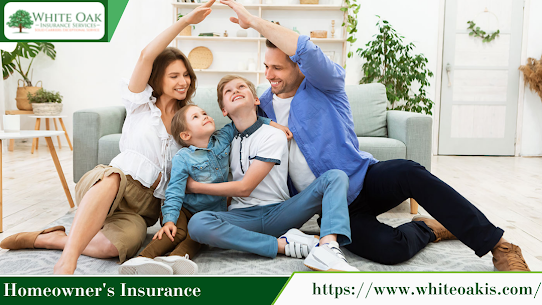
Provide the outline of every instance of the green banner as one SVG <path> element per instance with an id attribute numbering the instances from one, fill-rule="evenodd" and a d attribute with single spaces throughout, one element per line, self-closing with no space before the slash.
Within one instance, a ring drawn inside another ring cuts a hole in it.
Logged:
<path id="1" fill-rule="evenodd" d="M 141 304 L 151 304 L 155 301 L 169 301 L 181 304 L 272 304 L 275 299 L 287 281 L 289 277 L 236 277 L 232 276 L 224 277 L 205 277 L 201 276 L 191 277 L 89 277 L 67 276 L 25 277 L 0 277 L 0 304 L 25 304 L 33 302 L 57 304 L 118 304 L 123 301 L 130 305 Z"/>

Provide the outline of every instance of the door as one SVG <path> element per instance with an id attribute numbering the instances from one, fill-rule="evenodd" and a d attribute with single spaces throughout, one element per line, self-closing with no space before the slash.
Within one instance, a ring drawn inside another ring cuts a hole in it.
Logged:
<path id="1" fill-rule="evenodd" d="M 523 0 L 447 0 L 445 11 L 444 50 L 443 56 L 439 144 L 439 155 L 514 155 L 519 84 L 519 72 L 522 38 L 523 16 Z M 493 33 L 498 29 L 501 33 L 492 42 L 483 42 L 482 38 L 470 36 L 467 21 L 472 21 L 486 33 Z"/>

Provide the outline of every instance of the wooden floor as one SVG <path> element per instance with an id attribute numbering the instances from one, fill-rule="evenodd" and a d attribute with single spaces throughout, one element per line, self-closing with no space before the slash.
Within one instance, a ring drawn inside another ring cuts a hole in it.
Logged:
<path id="1" fill-rule="evenodd" d="M 532 271 L 542 271 L 542 158 L 482 157 L 469 157 L 440 156 L 433 157 L 432 172 L 457 190 L 483 212 L 493 223 L 506 231 L 504 238 L 519 245 Z M 0 233 L 0 240 L 16 232 L 37 230 L 65 215 L 70 209 L 52 160 L 46 146 L 41 146 L 32 156 L 30 143 L 16 145 L 13 152 L 5 151 L 3 155 L 3 197 L 4 233 Z M 74 189 L 72 170 L 72 153 L 66 145 L 57 151 L 73 197 Z M 381 216 L 391 218 L 411 218 L 408 205 L 405 203 Z M 421 207 L 420 214 L 428 214 Z M 0 255 L 7 251 L 0 249 Z"/>

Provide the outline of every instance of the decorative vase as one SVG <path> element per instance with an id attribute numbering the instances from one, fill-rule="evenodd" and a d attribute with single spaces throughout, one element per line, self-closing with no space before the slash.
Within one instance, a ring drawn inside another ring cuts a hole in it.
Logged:
<path id="1" fill-rule="evenodd" d="M 23 80 L 19 80 L 18 82 L 17 95 L 16 93 L 17 108 L 20 110 L 32 110 L 33 108 L 31 104 L 28 99 L 28 93 L 35 94 L 35 92 L 42 88 L 42 86 L 24 86 L 24 83 L 25 84 Z M 23 81 L 23 86 L 19 86 L 21 81 Z M 41 81 L 38 81 L 38 83 L 41 83 Z"/>
<path id="2" fill-rule="evenodd" d="M 33 110 L 35 115 L 42 116 L 54 116 L 59 115 L 62 111 L 63 104 L 59 103 L 34 103 L 32 104 Z"/>

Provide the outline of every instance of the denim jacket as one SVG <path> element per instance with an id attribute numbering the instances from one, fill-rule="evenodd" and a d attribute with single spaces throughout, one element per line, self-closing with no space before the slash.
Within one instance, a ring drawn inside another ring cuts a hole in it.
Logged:
<path id="1" fill-rule="evenodd" d="M 314 175 L 318 177 L 328 170 L 333 169 L 339 169 L 345 172 L 350 178 L 348 193 L 348 204 L 352 203 L 362 189 L 368 166 L 378 162 L 372 155 L 366 152 L 360 151 L 358 139 L 354 129 L 353 116 L 345 89 L 345 71 L 341 66 L 327 58 L 320 48 L 310 41 L 306 35 L 298 38 L 296 53 L 290 57 L 292 61 L 298 64 L 301 71 L 305 76 L 292 101 L 288 121 L 288 126 Z M 269 88 L 260 98 L 260 104 L 258 110 L 258 115 L 267 117 L 276 121 L 273 105 L 273 94 Z M 292 183 L 288 183 L 292 197 L 297 193 Z"/>
<path id="2" fill-rule="evenodd" d="M 209 141 L 207 148 L 199 148 L 192 145 L 179 150 L 173 158 L 171 174 L 168 186 L 166 190 L 166 199 L 161 209 L 163 218 L 162 225 L 169 221 L 176 223 L 178 219 L 180 211 L 183 205 L 192 213 L 196 213 L 204 210 L 213 211 L 226 211 L 226 197 L 201 194 L 185 194 L 186 185 L 188 177 L 202 183 L 219 183 L 228 181 L 230 145 L 237 131 L 233 123 L 229 123 L 212 135 Z M 269 124 L 271 120 L 266 118 L 262 118 L 265 124 Z"/>

